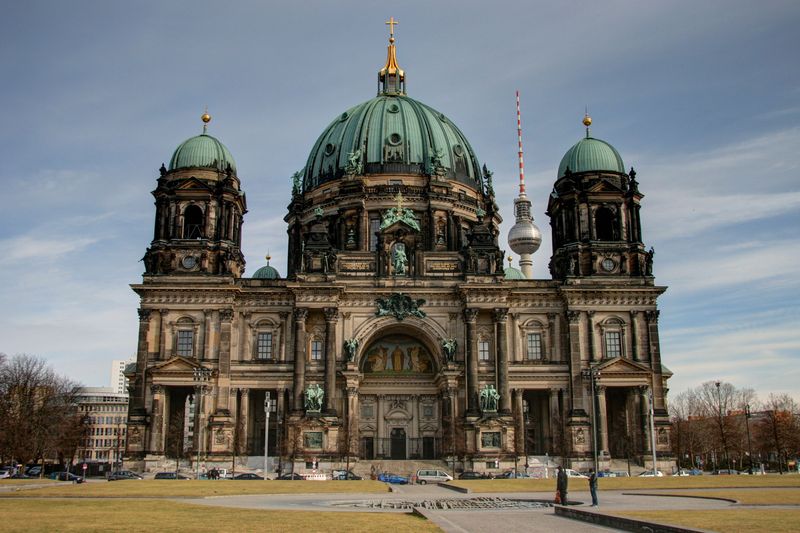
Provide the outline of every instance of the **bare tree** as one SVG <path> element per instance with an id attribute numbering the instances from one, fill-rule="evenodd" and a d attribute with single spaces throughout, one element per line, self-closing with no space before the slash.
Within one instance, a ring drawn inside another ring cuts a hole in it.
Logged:
<path id="1" fill-rule="evenodd" d="M 798 404 L 787 394 L 771 394 L 763 406 L 763 414 L 756 426 L 756 436 L 763 449 L 768 452 L 775 451 L 778 464 L 779 472 L 783 473 L 783 464 L 788 462 L 789 455 L 800 451 L 800 419 L 798 419 Z"/>
<path id="2" fill-rule="evenodd" d="M 43 459 L 47 455 L 58 453 L 63 437 L 81 424 L 76 409 L 76 399 L 80 389 L 79 385 L 64 377 L 57 375 L 42 358 L 23 354 L 8 358 L 4 356 L 0 358 L 0 455 L 24 464 L 33 460 Z"/>
<path id="3" fill-rule="evenodd" d="M 737 449 L 737 443 L 742 442 L 743 437 L 740 417 L 735 416 L 738 412 L 742 412 L 746 405 L 755 401 L 755 394 L 752 389 L 738 389 L 730 383 L 718 381 L 709 381 L 690 391 L 692 399 L 696 406 L 698 416 L 706 418 L 713 428 L 713 434 L 716 441 L 712 444 L 715 449 L 721 448 L 727 467 L 731 468 L 731 449 Z"/>

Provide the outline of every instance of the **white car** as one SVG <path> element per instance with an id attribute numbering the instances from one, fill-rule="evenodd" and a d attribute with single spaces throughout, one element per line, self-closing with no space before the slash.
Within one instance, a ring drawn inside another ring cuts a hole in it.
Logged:
<path id="1" fill-rule="evenodd" d="M 662 477 L 664 476 L 663 472 L 656 470 L 655 473 L 651 470 L 647 470 L 643 472 L 637 477 Z"/>
<path id="2" fill-rule="evenodd" d="M 12 471 L 11 469 L 3 468 L 5 469 L 0 469 L 0 479 L 8 478 L 12 475 Z"/>
<path id="3" fill-rule="evenodd" d="M 565 471 L 567 475 L 567 477 L 572 478 L 579 478 L 588 479 L 588 476 L 584 475 L 579 472 L 572 469 L 565 469 Z"/>

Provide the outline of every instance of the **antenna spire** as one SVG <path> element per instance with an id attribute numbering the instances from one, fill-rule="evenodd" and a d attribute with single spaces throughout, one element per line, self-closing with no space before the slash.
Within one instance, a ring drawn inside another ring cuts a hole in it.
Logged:
<path id="1" fill-rule="evenodd" d="M 517 127 L 518 133 L 518 140 L 519 172 L 519 189 L 520 195 L 525 195 L 524 168 L 522 134 L 521 120 L 520 103 L 519 91 L 517 89 L 516 94 Z"/>

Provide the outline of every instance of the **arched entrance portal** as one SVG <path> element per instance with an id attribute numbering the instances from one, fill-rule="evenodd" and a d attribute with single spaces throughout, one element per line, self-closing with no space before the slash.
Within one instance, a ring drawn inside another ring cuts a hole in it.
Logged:
<path id="1" fill-rule="evenodd" d="M 360 367 L 363 376 L 359 388 L 359 435 L 361 458 L 366 459 L 433 459 L 440 456 L 442 431 L 441 426 L 441 401 L 436 379 L 438 365 L 429 348 L 417 335 L 408 330 L 402 331 L 393 330 L 373 340 L 362 353 Z"/>

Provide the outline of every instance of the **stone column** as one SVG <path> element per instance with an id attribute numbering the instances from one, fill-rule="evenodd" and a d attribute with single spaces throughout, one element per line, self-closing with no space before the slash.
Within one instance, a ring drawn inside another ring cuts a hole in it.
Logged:
<path id="1" fill-rule="evenodd" d="M 360 443 L 359 438 L 359 421 L 360 413 L 358 389 L 355 387 L 349 387 L 346 389 L 347 399 L 347 416 L 345 433 L 346 437 L 345 452 L 351 456 L 359 456 L 359 449 Z"/>
<path id="2" fill-rule="evenodd" d="M 135 393 L 131 393 L 131 407 L 139 410 L 144 409 L 146 394 L 146 381 L 145 377 L 149 356 L 149 344 L 150 322 L 151 318 L 159 315 L 148 309 L 138 309 L 139 321 L 139 333 L 137 346 L 136 383 Z M 134 386 L 133 381 L 129 385 Z"/>
<path id="3" fill-rule="evenodd" d="M 325 344 L 325 394 L 323 398 L 324 404 L 323 409 L 326 415 L 333 416 L 337 416 L 336 409 L 336 400 L 338 396 L 336 389 L 336 356 L 337 352 L 336 331 L 336 325 L 339 317 L 338 308 L 329 307 L 324 309 L 325 321 L 326 321 Z"/>
<path id="4" fill-rule="evenodd" d="M 514 388 L 514 409 L 516 416 L 516 434 L 517 436 L 515 446 L 516 456 L 525 455 L 525 437 L 524 433 L 525 429 L 524 412 L 524 389 Z"/>
<path id="5" fill-rule="evenodd" d="M 639 336 L 637 326 L 637 319 L 639 314 L 637 310 L 630 310 L 631 322 L 631 359 L 634 361 L 639 361 L 640 356 L 639 353 Z"/>
<path id="6" fill-rule="evenodd" d="M 595 331 L 594 317 L 595 311 L 587 311 L 587 320 L 588 352 L 588 361 L 593 362 L 602 359 L 602 354 L 599 358 L 596 352 Z M 602 342 L 600 347 L 602 351 Z"/>
<path id="7" fill-rule="evenodd" d="M 251 426 L 250 415 L 250 389 L 240 387 L 239 391 L 240 395 L 239 400 L 240 403 L 238 427 L 238 432 L 239 450 L 236 450 L 243 455 L 250 455 L 250 436 L 249 434 Z"/>
<path id="8" fill-rule="evenodd" d="M 600 451 L 609 452 L 608 433 L 608 420 L 606 406 L 606 386 L 596 386 L 597 398 L 597 420 L 599 432 L 598 440 Z"/>
<path id="9" fill-rule="evenodd" d="M 549 449 L 551 455 L 555 455 L 556 451 L 556 436 L 560 434 L 560 424 L 559 395 L 560 389 L 556 388 L 551 388 L 549 391 L 549 424 L 550 428 Z"/>
<path id="10" fill-rule="evenodd" d="M 561 346 L 561 328 L 560 326 L 561 322 L 557 313 L 548 313 L 548 318 L 550 329 L 551 341 L 550 348 L 551 350 L 549 358 L 550 362 L 559 362 L 563 360 Z"/>
<path id="11" fill-rule="evenodd" d="M 467 410 L 469 415 L 478 415 L 477 403 L 478 397 L 478 364 L 476 347 L 475 345 L 476 325 L 478 309 L 467 308 L 463 310 L 466 327 L 465 354 L 467 362 Z"/>
<path id="12" fill-rule="evenodd" d="M 159 310 L 158 333 L 158 344 L 159 360 L 164 360 L 166 357 L 166 318 L 169 311 L 170 310 L 164 309 Z"/>
<path id="13" fill-rule="evenodd" d="M 166 419 L 165 406 L 165 387 L 161 385 L 151 385 L 151 391 L 153 398 L 152 404 L 150 442 L 149 447 L 152 454 L 164 454 L 164 444 Z"/>
<path id="14" fill-rule="evenodd" d="M 217 410 L 229 412 L 230 369 L 231 359 L 231 346 L 232 322 L 234 313 L 232 309 L 223 309 L 219 311 L 220 323 L 219 346 L 219 357 L 217 387 L 217 400 L 216 404 Z"/>
<path id="15" fill-rule="evenodd" d="M 650 364 L 653 374 L 653 378 L 652 383 L 653 387 L 654 409 L 661 416 L 667 416 L 665 401 L 665 395 L 662 377 L 662 370 L 660 354 L 660 346 L 658 326 L 659 313 L 658 309 L 645 312 L 645 317 L 647 322 L 650 360 Z"/>
<path id="16" fill-rule="evenodd" d="M 384 395 L 380 394 L 375 396 L 376 402 L 376 435 L 377 435 L 374 452 L 376 458 L 383 457 L 384 455 L 384 444 L 383 440 L 385 431 L 384 411 L 385 405 Z"/>
<path id="17" fill-rule="evenodd" d="M 305 346 L 305 324 L 308 314 L 308 309 L 302 308 L 296 308 L 294 312 L 295 335 L 294 336 L 294 364 L 293 387 L 293 396 L 292 409 L 300 412 L 303 408 L 303 397 L 305 385 L 305 369 L 306 365 Z"/>
<path id="18" fill-rule="evenodd" d="M 498 308 L 494 310 L 494 316 L 496 335 L 496 345 L 498 389 L 500 395 L 499 410 L 501 414 L 510 414 L 512 405 L 510 391 L 509 378 L 507 340 L 507 319 L 508 309 L 504 308 Z"/>
<path id="19" fill-rule="evenodd" d="M 649 425 L 648 421 L 649 417 L 649 409 L 648 386 L 640 386 L 639 391 L 641 423 L 641 431 L 642 445 L 641 449 L 643 454 L 651 453 L 650 446 Z"/>
<path id="20" fill-rule="evenodd" d="M 287 312 L 279 312 L 280 322 L 280 337 L 278 345 L 279 355 L 278 353 L 277 359 L 282 362 L 286 360 L 286 344 L 288 340 L 287 317 L 288 319 L 289 313 Z"/>
<path id="21" fill-rule="evenodd" d="M 569 354 L 570 376 L 571 380 L 570 387 L 570 416 L 587 416 L 584 407 L 585 397 L 584 392 L 585 388 L 582 383 L 581 341 L 580 332 L 581 313 L 578 311 L 568 311 L 567 316 L 569 323 Z"/>

